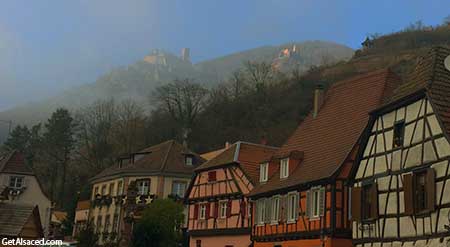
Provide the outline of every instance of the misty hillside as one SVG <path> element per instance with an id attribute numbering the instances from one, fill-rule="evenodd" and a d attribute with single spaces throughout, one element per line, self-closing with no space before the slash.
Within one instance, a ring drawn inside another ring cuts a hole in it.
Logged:
<path id="1" fill-rule="evenodd" d="M 313 65 L 317 66 L 325 62 L 332 62 L 350 59 L 353 54 L 353 50 L 345 46 L 330 42 L 316 41 L 309 41 L 300 43 L 292 43 L 279 46 L 266 46 L 236 53 L 196 64 L 192 64 L 172 54 L 157 50 L 146 56 L 140 61 L 128 66 L 117 68 L 100 77 L 93 83 L 68 90 L 60 94 L 45 100 L 18 106 L 0 113 L 0 119 L 12 120 L 14 124 L 32 124 L 45 119 L 58 107 L 66 107 L 73 110 L 90 104 L 100 99 L 114 98 L 118 100 L 125 99 L 133 99 L 143 104 L 147 107 L 151 107 L 149 97 L 154 89 L 160 85 L 178 78 L 189 78 L 209 86 L 213 86 L 225 79 L 233 72 L 242 67 L 246 61 L 253 61 L 271 63 L 278 66 L 280 70 L 288 70 L 294 68 L 305 71 Z M 279 58 L 283 50 L 287 49 L 291 50 L 295 44 L 296 54 Z M 7 128 L 3 126 L 0 130 L 0 137 L 5 135 Z"/>

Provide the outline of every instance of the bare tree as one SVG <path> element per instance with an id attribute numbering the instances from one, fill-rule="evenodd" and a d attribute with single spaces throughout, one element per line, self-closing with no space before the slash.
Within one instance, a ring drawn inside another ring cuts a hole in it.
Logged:
<path id="1" fill-rule="evenodd" d="M 92 170 L 92 172 L 98 172 L 104 168 L 112 162 L 113 162 L 113 143 L 112 139 L 113 123 L 117 120 L 116 105 L 113 100 L 108 100 L 106 101 L 98 101 L 91 105 L 80 110 L 77 115 L 79 127 L 78 142 L 79 146 L 78 151 L 78 156 L 84 160 Z"/>
<path id="2" fill-rule="evenodd" d="M 132 100 L 125 100 L 116 107 L 117 117 L 116 121 L 113 127 L 114 142 L 116 147 L 120 147 L 120 153 L 130 153 L 135 151 L 141 147 L 144 143 L 143 133 L 145 128 L 145 117 L 143 108 L 134 101 Z"/>
<path id="3" fill-rule="evenodd" d="M 271 65 L 264 62 L 260 62 L 262 63 L 248 61 L 248 62 L 245 63 L 245 69 L 244 71 L 248 79 L 251 83 L 255 85 L 256 89 L 259 90 L 265 87 L 269 83 L 271 82 L 274 77 L 274 73 L 272 69 Z"/>
<path id="4" fill-rule="evenodd" d="M 187 145 L 188 136 L 199 113 L 203 110 L 208 90 L 199 84 L 195 83 L 188 79 L 176 80 L 166 85 L 157 88 L 154 94 L 156 102 L 166 111 L 171 115 L 171 117 L 181 125 L 181 132 L 184 145 Z"/>

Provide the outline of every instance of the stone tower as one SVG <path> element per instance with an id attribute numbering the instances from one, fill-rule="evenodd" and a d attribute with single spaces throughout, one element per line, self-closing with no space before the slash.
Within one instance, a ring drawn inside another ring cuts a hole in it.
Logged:
<path id="1" fill-rule="evenodd" d="M 183 61 L 187 61 L 190 62 L 190 48 L 182 48 L 181 53 L 181 58 Z"/>

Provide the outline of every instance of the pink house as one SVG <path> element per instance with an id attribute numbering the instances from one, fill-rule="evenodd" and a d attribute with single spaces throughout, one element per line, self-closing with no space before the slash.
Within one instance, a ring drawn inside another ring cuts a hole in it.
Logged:
<path id="1" fill-rule="evenodd" d="M 251 210 L 247 196 L 259 179 L 259 162 L 267 159 L 273 155 L 277 148 L 262 145 L 243 142 L 237 142 L 229 147 L 217 156 L 195 169 L 195 175 L 189 186 L 187 191 L 188 217 L 188 231 L 190 238 L 190 247 L 202 247 L 207 246 L 246 247 L 251 245 L 250 235 L 251 231 Z"/>

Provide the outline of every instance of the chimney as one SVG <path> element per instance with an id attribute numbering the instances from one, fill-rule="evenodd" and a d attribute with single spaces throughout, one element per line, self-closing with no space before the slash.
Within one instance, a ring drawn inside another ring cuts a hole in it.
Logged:
<path id="1" fill-rule="evenodd" d="M 263 145 L 267 145 L 268 142 L 267 141 L 266 135 L 263 135 L 260 140 L 260 144 Z"/>
<path id="2" fill-rule="evenodd" d="M 324 101 L 324 92 L 323 85 L 319 84 L 317 84 L 315 90 L 314 88 L 313 105 L 313 118 L 316 118 Z"/>

